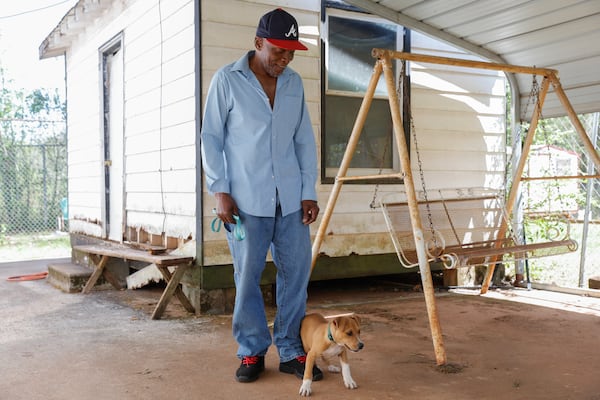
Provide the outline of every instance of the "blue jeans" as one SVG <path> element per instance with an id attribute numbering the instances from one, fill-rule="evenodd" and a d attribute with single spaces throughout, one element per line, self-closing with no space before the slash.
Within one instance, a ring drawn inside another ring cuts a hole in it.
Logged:
<path id="1" fill-rule="evenodd" d="M 229 247 L 233 258 L 236 293 L 232 327 L 234 337 L 239 345 L 237 355 L 240 359 L 245 356 L 264 356 L 273 341 L 278 350 L 280 362 L 286 362 L 305 354 L 299 334 L 301 321 L 306 312 L 307 288 L 311 271 L 311 247 L 309 226 L 302 224 L 302 210 L 283 217 L 278 206 L 275 217 L 257 217 L 240 212 L 240 218 L 246 231 L 246 238 L 241 241 L 235 240 L 231 233 L 227 233 Z M 262 274 L 266 264 L 266 258 L 269 248 L 277 268 L 276 285 L 276 296 L 277 310 L 274 323 L 272 340 L 268 326 L 260 284 Z"/>

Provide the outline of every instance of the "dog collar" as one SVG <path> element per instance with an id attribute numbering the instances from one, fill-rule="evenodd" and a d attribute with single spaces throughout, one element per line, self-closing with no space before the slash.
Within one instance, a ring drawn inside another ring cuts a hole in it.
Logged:
<path id="1" fill-rule="evenodd" d="M 330 321 L 327 327 L 327 336 L 330 341 L 334 343 L 335 343 L 335 341 L 331 332 L 330 326 L 331 328 L 331 323 Z"/>

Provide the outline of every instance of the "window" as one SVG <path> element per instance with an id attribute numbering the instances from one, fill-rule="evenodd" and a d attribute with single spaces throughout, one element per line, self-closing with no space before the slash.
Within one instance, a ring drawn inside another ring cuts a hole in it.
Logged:
<path id="1" fill-rule="evenodd" d="M 336 175 L 341 162 L 360 107 L 372 75 L 375 60 L 371 55 L 372 48 L 401 49 L 403 28 L 384 20 L 371 18 L 363 14 L 343 12 L 335 9 L 327 9 L 325 55 L 325 98 L 322 103 L 323 109 L 322 138 L 323 182 L 331 182 Z M 376 174 L 381 171 L 390 172 L 397 164 L 392 123 L 385 81 L 382 76 L 379 81 L 357 148 L 352 158 L 348 175 L 359 175 Z"/>

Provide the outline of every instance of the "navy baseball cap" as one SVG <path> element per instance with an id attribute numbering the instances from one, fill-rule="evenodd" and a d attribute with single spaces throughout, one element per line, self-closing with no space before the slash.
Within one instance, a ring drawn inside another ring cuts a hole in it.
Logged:
<path id="1" fill-rule="evenodd" d="M 272 44 L 278 47 L 290 50 L 309 50 L 298 40 L 299 34 L 297 21 L 293 16 L 282 9 L 278 8 L 262 16 L 257 27 L 256 36 L 264 38 Z"/>

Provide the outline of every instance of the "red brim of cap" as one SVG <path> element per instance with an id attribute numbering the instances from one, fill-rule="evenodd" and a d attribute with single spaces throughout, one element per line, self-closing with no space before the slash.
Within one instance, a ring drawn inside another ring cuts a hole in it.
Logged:
<path id="1" fill-rule="evenodd" d="M 266 40 L 273 45 L 284 49 L 291 50 L 307 50 L 309 49 L 300 42 L 301 41 L 293 40 L 289 40 L 273 39 L 267 38 Z"/>

